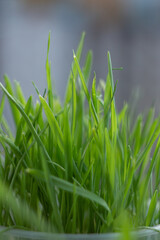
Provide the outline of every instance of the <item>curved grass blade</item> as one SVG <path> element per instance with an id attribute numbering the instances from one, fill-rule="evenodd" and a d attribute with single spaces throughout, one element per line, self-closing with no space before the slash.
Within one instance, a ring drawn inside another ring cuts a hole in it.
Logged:
<path id="1" fill-rule="evenodd" d="M 110 212 L 110 210 L 106 202 L 100 197 L 94 193 L 87 190 L 83 188 L 76 186 L 75 185 L 67 181 L 60 178 L 54 176 L 50 176 L 54 184 L 54 185 L 63 190 L 72 193 L 75 191 L 76 195 L 77 195 L 90 200 L 96 203 L 101 206 L 106 210 Z M 32 176 L 37 178 L 43 181 L 44 181 L 44 175 L 42 171 L 35 169 L 26 169 L 27 173 L 31 174 Z"/>

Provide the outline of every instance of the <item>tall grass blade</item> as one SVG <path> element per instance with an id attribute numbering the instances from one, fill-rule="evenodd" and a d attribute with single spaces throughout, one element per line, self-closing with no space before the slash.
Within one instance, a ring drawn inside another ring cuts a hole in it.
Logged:
<path id="1" fill-rule="evenodd" d="M 72 74 L 73 74 L 75 78 L 75 82 L 76 80 L 78 75 L 76 65 L 74 61 L 72 64 L 72 65 L 70 74 L 68 79 L 68 83 L 66 91 L 65 101 L 65 105 L 69 102 L 72 96 Z M 78 59 L 80 62 L 83 47 L 85 35 L 85 32 L 83 32 L 81 38 L 81 39 L 78 46 L 76 53 Z"/>
<path id="2" fill-rule="evenodd" d="M 148 211 L 148 213 L 146 219 L 146 226 L 149 226 L 151 224 L 154 214 L 156 208 L 157 198 L 157 190 L 156 190 L 151 200 L 150 205 Z"/>
<path id="3" fill-rule="evenodd" d="M 10 105 L 13 117 L 14 122 L 16 126 L 18 125 L 20 117 L 20 114 L 18 110 L 15 106 L 12 101 L 9 100 Z M 11 96 L 13 96 L 13 91 L 10 80 L 9 79 L 6 74 L 5 76 L 4 74 L 5 85 L 6 83 L 6 89 Z"/>

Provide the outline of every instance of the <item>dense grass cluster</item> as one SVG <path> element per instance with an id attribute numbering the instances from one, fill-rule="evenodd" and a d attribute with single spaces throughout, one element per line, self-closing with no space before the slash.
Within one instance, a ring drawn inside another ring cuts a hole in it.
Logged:
<path id="1" fill-rule="evenodd" d="M 73 55 L 73 61 L 69 78 L 63 106 L 53 91 L 51 77 L 51 66 L 48 59 L 50 40 L 49 36 L 46 66 L 47 80 L 47 90 L 41 96 L 36 86 L 35 88 L 40 99 L 34 105 L 31 95 L 26 102 L 19 84 L 15 82 L 14 90 L 7 76 L 5 76 L 5 88 L 0 82 L 0 88 L 4 92 L 0 105 L 0 205 L 0 225 L 7 226 L 13 226 L 40 231 L 75 233 L 97 233 L 118 231 L 125 225 L 134 227 L 145 226 L 152 226 L 160 223 L 160 216 L 158 199 L 160 194 L 160 150 L 160 118 L 155 118 L 153 109 L 149 109 L 147 116 L 139 115 L 134 122 L 129 113 L 130 109 L 126 103 L 120 113 L 117 113 L 114 97 L 115 91 L 110 54 L 108 52 L 108 73 L 106 81 L 96 84 L 96 76 L 95 74 L 90 92 L 88 88 L 88 80 L 90 76 L 92 61 L 92 53 L 89 51 L 86 57 L 85 65 L 82 69 L 79 64 L 85 35 L 83 34 L 77 50 Z M 8 98 L 16 128 L 16 135 L 11 131 L 3 114 L 6 96 Z"/>

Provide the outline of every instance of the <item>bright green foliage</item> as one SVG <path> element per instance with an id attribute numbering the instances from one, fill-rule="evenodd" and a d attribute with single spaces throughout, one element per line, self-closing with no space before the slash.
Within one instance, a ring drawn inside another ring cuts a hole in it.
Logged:
<path id="1" fill-rule="evenodd" d="M 48 90 L 41 96 L 36 86 L 35 87 L 40 99 L 34 104 L 31 95 L 26 102 L 18 82 L 12 87 L 9 78 L 5 75 L 5 87 L 0 82 L 0 87 L 3 92 L 0 108 L 0 216 L 0 225 L 19 227 L 40 231 L 75 233 L 100 233 L 121 230 L 128 239 L 129 228 L 144 227 L 160 224 L 159 202 L 160 190 L 160 117 L 155 118 L 153 109 L 149 110 L 146 116 L 141 114 L 133 121 L 130 116 L 130 107 L 127 103 L 118 114 L 116 107 L 115 98 L 116 82 L 114 85 L 111 57 L 108 51 L 108 74 L 105 82 L 98 83 L 95 73 L 90 91 L 88 87 L 92 62 L 92 51 L 88 52 L 84 66 L 81 68 L 80 62 L 85 33 L 83 33 L 77 51 L 73 55 L 73 61 L 69 77 L 64 104 L 61 104 L 52 87 L 51 74 L 51 65 L 49 61 L 50 33 L 49 35 L 46 65 L 47 86 Z M 6 99 L 8 97 L 17 132 L 13 133 L 7 123 L 3 113 Z M 127 222 L 127 230 L 123 227 Z"/>

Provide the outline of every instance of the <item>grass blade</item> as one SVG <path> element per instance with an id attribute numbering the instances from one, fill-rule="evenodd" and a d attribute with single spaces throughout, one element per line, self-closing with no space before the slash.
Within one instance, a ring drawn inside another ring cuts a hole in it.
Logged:
<path id="1" fill-rule="evenodd" d="M 75 62 L 72 63 L 72 68 L 70 69 L 72 69 L 69 76 L 68 84 L 66 92 L 65 101 L 65 105 L 69 102 L 72 96 L 72 74 L 73 74 L 75 78 L 75 82 L 77 78 L 77 70 Z M 85 32 L 83 32 L 81 38 L 81 39 L 78 46 L 76 53 L 78 60 L 80 61 L 81 56 L 84 42 L 85 34 Z"/>
<path id="2" fill-rule="evenodd" d="M 3 113 L 5 102 L 5 95 L 3 94 L 0 106 L 0 124 L 2 120 Z"/>
<path id="3" fill-rule="evenodd" d="M 15 106 L 12 101 L 9 100 L 10 105 L 13 117 L 14 122 L 16 126 L 18 125 L 20 117 L 20 113 L 19 112 Z M 9 79 L 5 74 L 4 76 L 5 83 L 6 85 L 6 89 L 11 96 L 13 96 L 13 92 L 10 80 Z"/>
<path id="4" fill-rule="evenodd" d="M 96 112 L 91 98 L 90 99 L 90 95 L 86 85 L 84 77 L 82 72 L 77 58 L 74 52 L 73 54 L 74 60 L 79 74 L 83 88 L 88 101 L 89 105 L 91 111 L 96 124 L 98 125 L 99 122 L 98 117 Z"/>
<path id="5" fill-rule="evenodd" d="M 63 153 L 63 145 L 64 143 L 63 134 L 55 117 L 52 111 L 44 98 L 40 95 L 39 94 L 39 98 L 41 102 L 47 118 L 49 124 L 52 131 L 53 135 L 57 136 L 58 140 L 59 146 Z"/>
<path id="6" fill-rule="evenodd" d="M 154 193 L 153 197 L 152 197 L 148 211 L 148 213 L 146 219 L 146 226 L 150 226 L 151 223 L 153 218 L 156 207 L 157 199 L 157 189 Z"/>
<path id="7" fill-rule="evenodd" d="M 1 180 L 0 181 L 0 204 L 2 204 L 12 211 L 14 215 L 14 216 L 18 216 L 16 217 L 21 220 L 21 226 L 25 226 L 25 225 L 31 229 L 33 229 L 39 231 L 43 231 L 47 232 L 53 230 L 51 231 L 55 231 L 55 230 L 52 225 L 52 228 L 45 222 L 45 220 L 38 217 L 37 216 L 27 205 L 16 197 L 12 191 L 7 188 Z"/>
<path id="8" fill-rule="evenodd" d="M 75 191 L 76 195 L 90 200 L 98 204 L 104 208 L 105 210 L 110 211 L 110 210 L 106 202 L 101 198 L 97 195 L 89 191 L 79 187 L 67 181 L 57 177 L 53 176 L 51 176 L 52 182 L 53 180 L 54 185 L 63 190 L 73 193 L 75 189 Z M 41 171 L 34 169 L 27 169 L 26 171 L 34 177 L 41 179 L 43 182 L 44 180 L 44 175 Z"/>
<path id="9" fill-rule="evenodd" d="M 35 138 L 37 142 L 40 145 L 43 150 L 45 156 L 48 161 L 53 165 L 54 163 L 50 158 L 45 148 L 45 147 L 37 133 L 32 123 L 25 112 L 21 105 L 13 98 L 2 84 L 1 82 L 0 84 L 0 88 L 2 88 L 2 89 L 7 96 L 10 100 L 16 107 L 22 115 L 26 122 L 31 132 Z M 58 166 L 58 164 L 55 165 Z"/>

